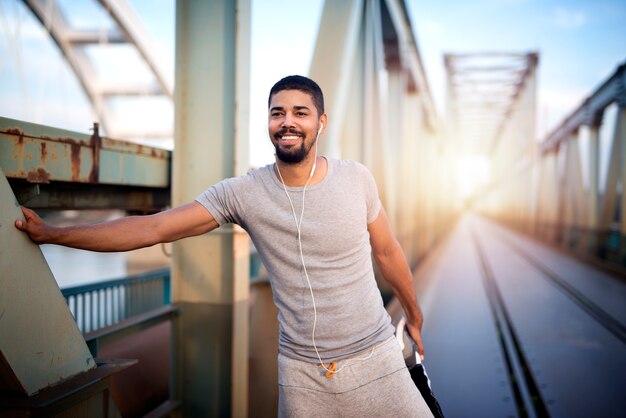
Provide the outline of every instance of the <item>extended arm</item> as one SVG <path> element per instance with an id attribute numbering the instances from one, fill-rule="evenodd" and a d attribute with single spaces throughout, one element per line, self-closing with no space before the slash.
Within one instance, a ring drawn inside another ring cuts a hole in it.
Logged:
<path id="1" fill-rule="evenodd" d="M 38 244 L 49 243 L 87 250 L 104 252 L 121 251 L 126 251 L 149 246 L 163 242 L 171 242 L 179 239 L 204 233 L 216 228 L 218 224 L 203 206 L 194 201 L 185 205 L 152 215 L 142 216 L 131 216 L 97 224 L 57 228 L 49 226 L 38 217 L 35 212 L 27 208 L 21 207 L 26 220 L 16 220 L 15 227 L 27 233 L 32 241 Z"/>
<path id="2" fill-rule="evenodd" d="M 424 349 L 421 337 L 421 329 L 423 321 L 422 313 L 417 303 L 413 285 L 412 275 L 401 246 L 393 234 L 385 210 L 381 209 L 380 213 L 375 221 L 368 225 L 368 229 L 374 258 L 384 278 L 389 284 L 402 306 L 406 316 L 408 332 L 416 343 L 420 356 L 424 359 Z"/>

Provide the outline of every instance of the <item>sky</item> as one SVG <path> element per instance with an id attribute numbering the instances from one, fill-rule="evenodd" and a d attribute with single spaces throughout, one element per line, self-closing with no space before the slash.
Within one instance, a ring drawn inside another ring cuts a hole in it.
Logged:
<path id="1" fill-rule="evenodd" d="M 626 1 L 620 0 L 449 0 L 445 2 L 406 0 L 427 78 L 439 113 L 443 116 L 444 79 L 443 54 L 486 51 L 539 52 L 537 124 L 540 138 L 553 129 L 626 59 Z M 87 133 L 94 116 L 80 86 L 41 26 L 18 0 L 0 0 L 0 115 Z M 250 153 L 252 166 L 272 162 L 273 152 L 266 133 L 266 107 L 267 93 L 274 82 L 288 74 L 307 74 L 323 5 L 322 0 L 252 0 Z M 130 0 L 131 4 L 161 52 L 164 67 L 172 76 L 174 68 L 174 0 Z M 72 23 L 78 27 L 95 22 L 105 28 L 107 24 L 91 0 L 57 0 L 56 6 L 72 11 Z M 139 126 L 155 126 L 171 123 L 171 117 L 159 117 L 160 112 L 168 112 L 163 103 L 142 104 L 145 116 L 126 118 Z M 118 68 L 120 60 L 132 62 L 131 55 L 118 51 L 121 55 L 101 54 L 97 70 L 102 74 Z M 130 81 L 143 78 L 140 72 L 123 71 Z M 126 115 L 138 106 L 126 105 L 129 109 L 122 113 Z"/>
<path id="2" fill-rule="evenodd" d="M 471 1 L 449 0 L 444 2 L 410 1 L 411 12 L 417 35 L 419 46 L 433 93 L 438 99 L 438 104 L 442 103 L 445 76 L 442 58 L 442 52 L 453 53 L 479 51 L 516 51 L 525 52 L 536 51 L 540 54 L 538 73 L 538 128 L 540 135 L 551 130 L 622 63 L 626 62 L 626 1 L 620 0 L 583 1 L 579 0 L 485 0 Z"/>

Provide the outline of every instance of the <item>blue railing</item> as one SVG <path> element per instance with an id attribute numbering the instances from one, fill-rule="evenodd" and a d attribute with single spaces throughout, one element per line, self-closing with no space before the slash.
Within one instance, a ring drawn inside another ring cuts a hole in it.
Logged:
<path id="1" fill-rule="evenodd" d="M 170 304 L 170 268 L 166 268 L 142 274 L 130 276 L 126 278 L 112 280 L 61 289 L 63 294 L 80 330 L 83 334 L 116 324 L 130 317 Z"/>
<path id="2" fill-rule="evenodd" d="M 61 289 L 70 310 L 81 332 L 87 334 L 117 324 L 130 318 L 170 304 L 170 268 L 165 268 L 145 273 L 123 278 L 70 287 Z M 253 249 L 250 255 L 250 278 L 257 278 L 263 275 L 260 259 L 257 252 Z"/>

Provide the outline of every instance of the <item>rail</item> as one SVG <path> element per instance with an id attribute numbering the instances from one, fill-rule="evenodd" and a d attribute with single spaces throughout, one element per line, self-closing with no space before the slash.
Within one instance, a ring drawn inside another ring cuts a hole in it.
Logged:
<path id="1" fill-rule="evenodd" d="M 170 304 L 170 269 L 166 268 L 128 277 L 62 289 L 63 294 L 92 355 L 98 358 L 100 347 L 108 346 L 126 338 L 134 338 L 130 351 L 123 352 L 131 358 L 138 358 L 132 347 L 136 347 L 137 335 L 140 339 L 147 338 L 140 333 L 172 319 L 179 314 L 179 307 Z M 181 402 L 168 396 L 161 398 L 145 397 L 146 393 L 168 393 L 168 378 L 154 372 L 154 367 L 149 360 L 144 363 L 140 363 L 124 374 L 123 381 L 139 383 L 143 381 L 143 391 L 134 394 L 135 401 L 151 408 L 144 417 L 159 417 L 168 416 L 180 407 Z M 150 347 L 171 345 L 169 333 L 150 339 Z M 130 408 L 128 399 L 121 399 L 124 408 Z M 166 367 L 172 371 L 171 356 L 169 363 Z M 145 385 L 145 379 L 151 380 L 149 385 Z M 141 400 L 137 401 L 137 395 Z"/>
<path id="2" fill-rule="evenodd" d="M 124 278 L 70 287 L 61 290 L 80 331 L 84 334 L 119 323 L 129 318 L 170 304 L 170 268 L 165 268 Z"/>

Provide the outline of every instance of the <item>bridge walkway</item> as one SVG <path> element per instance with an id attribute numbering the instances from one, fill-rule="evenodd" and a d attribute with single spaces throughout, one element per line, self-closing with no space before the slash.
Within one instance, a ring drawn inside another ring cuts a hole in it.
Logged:
<path id="1" fill-rule="evenodd" d="M 418 296 L 424 312 L 425 364 L 435 392 L 447 417 L 500 417 L 531 416 L 572 417 L 626 417 L 626 282 L 613 274 L 577 260 L 553 248 L 477 215 L 466 215 L 458 221 L 451 233 L 417 273 Z"/>

